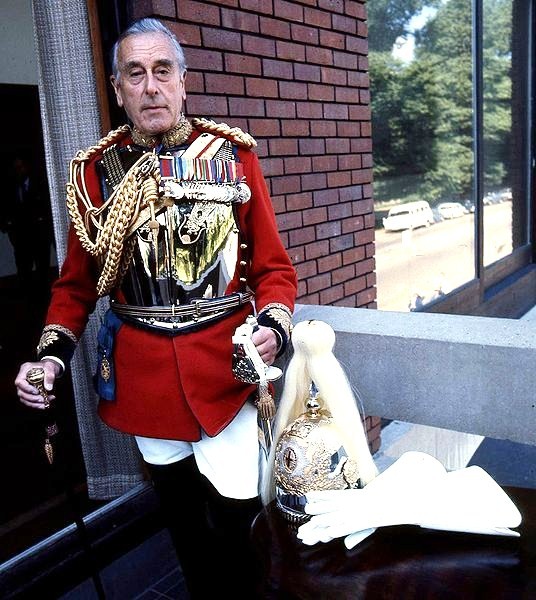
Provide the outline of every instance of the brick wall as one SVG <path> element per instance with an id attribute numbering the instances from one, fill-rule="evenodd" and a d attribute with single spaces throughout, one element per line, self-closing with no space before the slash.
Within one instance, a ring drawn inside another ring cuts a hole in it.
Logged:
<path id="1" fill-rule="evenodd" d="M 186 113 L 191 116 L 204 116 L 238 126 L 250 132 L 258 141 L 258 152 L 270 190 L 282 239 L 297 270 L 299 281 L 299 302 L 376 308 L 376 295 L 374 266 L 374 220 L 371 183 L 372 167 L 366 13 L 364 1 L 344 0 L 175 0 L 145 0 L 139 4 L 141 16 L 150 14 L 162 18 L 177 35 L 184 47 L 188 65 Z M 367 417 L 372 448 L 379 447 L 379 419 Z"/>

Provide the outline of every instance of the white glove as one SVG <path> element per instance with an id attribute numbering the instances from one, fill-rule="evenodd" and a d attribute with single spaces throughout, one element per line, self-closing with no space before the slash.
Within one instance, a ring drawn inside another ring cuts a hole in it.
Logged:
<path id="1" fill-rule="evenodd" d="M 350 549 L 374 532 L 377 527 L 404 524 L 411 524 L 429 528 L 500 535 L 520 535 L 508 528 L 518 526 L 521 521 L 520 513 L 506 494 L 485 471 L 478 467 L 471 467 L 447 473 L 441 463 L 431 456 L 421 452 L 407 452 L 363 489 L 334 491 L 312 492 L 306 495 L 307 501 L 305 512 L 314 516 L 298 529 L 298 538 L 308 545 L 329 541 L 338 537 L 345 537 L 345 546 Z"/>

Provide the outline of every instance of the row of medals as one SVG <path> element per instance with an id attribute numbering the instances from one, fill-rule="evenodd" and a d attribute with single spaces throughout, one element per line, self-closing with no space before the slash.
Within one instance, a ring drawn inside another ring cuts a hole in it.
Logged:
<path id="1" fill-rule="evenodd" d="M 249 201 L 251 197 L 251 192 L 249 187 L 246 183 L 242 182 L 235 184 L 221 184 L 208 182 L 192 181 L 181 181 L 174 179 L 163 179 L 161 183 L 161 187 L 164 197 L 169 197 L 176 201 L 185 200 L 200 202 L 214 202 L 228 204 L 238 203 L 243 204 Z"/>

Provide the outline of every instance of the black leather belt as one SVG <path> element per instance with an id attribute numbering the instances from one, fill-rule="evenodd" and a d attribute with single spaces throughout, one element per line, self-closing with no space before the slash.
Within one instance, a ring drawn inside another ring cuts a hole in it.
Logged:
<path id="1" fill-rule="evenodd" d="M 175 319 L 182 322 L 186 320 L 190 320 L 194 323 L 200 319 L 207 316 L 216 315 L 222 312 L 238 307 L 251 301 L 254 297 L 253 292 L 238 292 L 223 297 L 208 299 L 197 299 L 192 301 L 188 304 L 181 305 L 155 306 L 139 306 L 124 304 L 116 302 L 111 302 L 111 308 L 118 316 L 137 319 L 141 319 L 149 321 L 162 321 L 171 322 Z"/>

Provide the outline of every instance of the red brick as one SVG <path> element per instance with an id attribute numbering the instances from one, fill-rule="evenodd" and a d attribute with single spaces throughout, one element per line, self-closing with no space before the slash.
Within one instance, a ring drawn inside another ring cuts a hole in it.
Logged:
<path id="1" fill-rule="evenodd" d="M 369 78 L 369 74 L 365 72 L 353 71 L 348 73 L 348 85 L 355 87 L 359 87 L 368 88 L 370 84 Z"/>
<path id="2" fill-rule="evenodd" d="M 338 254 L 324 255 L 318 259 L 318 272 L 321 273 L 329 271 L 333 271 L 341 267 L 342 263 L 342 258 L 340 253 L 336 253 Z"/>
<path id="3" fill-rule="evenodd" d="M 272 205 L 276 214 L 282 214 L 287 212 L 286 209 L 285 196 L 272 196 L 271 199 Z M 288 242 L 288 236 L 286 232 L 281 232 L 281 235 L 286 237 L 286 242 Z"/>
<path id="4" fill-rule="evenodd" d="M 277 119 L 269 119 L 263 118 L 261 119 L 249 119 L 248 124 L 248 131 L 255 137 L 259 136 L 262 137 L 281 136 L 280 121 Z"/>
<path id="5" fill-rule="evenodd" d="M 326 101 L 330 102 L 334 100 L 334 87 L 320 84 L 310 83 L 307 84 L 308 88 L 308 96 L 310 100 L 322 101 Z"/>
<path id="6" fill-rule="evenodd" d="M 334 65 L 334 53 L 331 49 L 325 48 L 307 46 L 306 49 L 306 61 L 309 63 L 321 64 L 326 65 Z"/>
<path id="7" fill-rule="evenodd" d="M 313 259 L 321 257 L 326 257 L 329 253 L 329 242 L 326 240 L 322 240 L 320 241 L 315 241 L 305 246 L 305 253 L 307 259 Z"/>
<path id="8" fill-rule="evenodd" d="M 314 227 L 302 227 L 302 228 L 290 231 L 289 234 L 289 244 L 291 247 L 297 245 L 302 245 L 307 244 L 312 242 L 316 239 L 315 235 L 315 231 Z"/>
<path id="9" fill-rule="evenodd" d="M 297 110 L 297 114 L 298 118 L 311 119 L 318 119 L 322 118 L 323 112 L 322 103 L 302 102 L 298 102 L 296 106 Z"/>
<path id="10" fill-rule="evenodd" d="M 251 36 L 242 34 L 243 52 L 258 56 L 258 55 L 263 56 L 274 57 L 276 53 L 276 44 L 274 40 L 269 39 L 258 36 Z"/>
<path id="11" fill-rule="evenodd" d="M 238 0 L 218 0 L 218 4 L 233 7 L 238 7 L 238 3 L 239 4 Z M 179 1 L 181 0 L 177 0 Z"/>
<path id="12" fill-rule="evenodd" d="M 354 216 L 356 217 L 351 217 L 347 219 L 342 220 L 341 225 L 342 223 L 342 231 L 344 234 L 349 233 L 356 231 L 362 230 L 364 227 L 364 220 L 362 216 Z M 372 227 L 374 224 L 374 220 L 373 218 Z"/>
<path id="13" fill-rule="evenodd" d="M 329 138 L 325 140 L 326 144 L 326 151 L 328 154 L 335 153 L 345 154 L 350 152 L 350 140 L 342 138 Z"/>
<path id="14" fill-rule="evenodd" d="M 362 21 L 358 21 L 357 24 L 357 35 L 364 38 L 368 38 L 368 28 L 367 23 Z"/>
<path id="15" fill-rule="evenodd" d="M 287 62 L 274 59 L 262 59 L 263 71 L 263 75 L 266 77 L 272 77 L 280 79 L 294 79 L 293 68 L 292 63 Z"/>
<path id="16" fill-rule="evenodd" d="M 273 9 L 272 0 L 240 0 L 240 6 L 242 9 L 249 10 L 253 12 L 269 14 L 273 14 Z M 178 1 L 182 3 L 182 0 Z"/>
<path id="17" fill-rule="evenodd" d="M 360 124 L 354 121 L 348 121 L 344 120 L 337 123 L 337 127 L 336 132 L 337 136 L 344 138 L 352 138 L 352 140 L 360 135 Z"/>
<path id="18" fill-rule="evenodd" d="M 186 86 L 188 94 L 197 93 L 205 93 L 204 77 L 203 73 L 192 71 L 188 71 L 186 81 Z"/>
<path id="19" fill-rule="evenodd" d="M 326 208 L 322 207 L 320 208 L 315 208 L 307 209 L 302 212 L 303 221 L 304 225 L 312 225 L 324 222 L 327 216 L 327 212 Z"/>
<path id="20" fill-rule="evenodd" d="M 302 188 L 303 190 L 307 190 L 324 189 L 326 186 L 326 174 L 320 173 L 312 173 L 314 174 L 303 175 L 301 176 Z"/>
<path id="21" fill-rule="evenodd" d="M 177 38 L 182 45 L 201 46 L 201 34 L 200 27 L 196 25 L 184 23 L 169 22 L 165 24 L 177 37 Z M 189 50 L 185 50 L 186 58 L 188 64 L 188 56 Z"/>
<path id="22" fill-rule="evenodd" d="M 339 194 L 337 189 L 322 189 L 324 190 L 314 191 L 313 194 L 313 202 L 314 206 L 323 206 L 336 204 L 339 200 Z"/>
<path id="23" fill-rule="evenodd" d="M 255 33 L 259 32 L 259 16 L 239 10 L 236 10 L 221 8 L 221 18 L 222 26 L 231 29 L 245 31 L 251 33 Z"/>
<path id="24" fill-rule="evenodd" d="M 288 251 L 289 256 L 293 264 L 296 264 L 305 260 L 305 251 L 303 246 L 301 247 L 296 247 L 291 249 L 293 250 Z"/>
<path id="25" fill-rule="evenodd" d="M 349 52 L 353 52 L 358 54 L 365 55 L 368 53 L 368 43 L 367 39 L 359 37 L 348 35 L 346 38 L 346 48 Z"/>
<path id="26" fill-rule="evenodd" d="M 368 183 L 372 181 L 372 169 L 361 169 L 352 172 L 352 184 L 359 184 Z"/>
<path id="27" fill-rule="evenodd" d="M 354 237 L 350 234 L 345 235 L 340 235 L 337 237 L 329 239 L 330 247 L 330 253 L 333 253 L 341 251 L 347 250 L 354 247 Z"/>
<path id="28" fill-rule="evenodd" d="M 374 243 L 370 243 L 365 246 L 365 249 L 367 258 L 373 258 L 375 254 L 375 245 Z"/>
<path id="29" fill-rule="evenodd" d="M 266 177 L 275 176 L 279 176 L 284 175 L 284 168 L 283 159 L 279 158 L 263 158 L 261 162 L 263 172 Z"/>
<path id="30" fill-rule="evenodd" d="M 281 177 L 271 177 L 272 193 L 274 195 L 292 193 L 297 193 L 301 191 L 300 180 L 300 176 L 285 176 Z"/>
<path id="31" fill-rule="evenodd" d="M 356 306 L 355 301 L 355 297 L 353 296 L 348 296 L 350 297 L 345 297 L 340 300 L 333 303 L 334 305 L 338 306 L 349 307 L 353 308 Z"/>
<path id="32" fill-rule="evenodd" d="M 359 95 L 360 103 L 363 104 L 370 104 L 370 90 L 366 89 L 360 89 L 359 91 Z"/>
<path id="33" fill-rule="evenodd" d="M 284 160 L 285 170 L 285 174 L 307 173 L 311 171 L 311 159 L 308 157 L 295 156 L 297 157 L 288 157 Z"/>
<path id="34" fill-rule="evenodd" d="M 356 247 L 343 251 L 342 256 L 344 266 L 345 264 L 355 263 L 359 262 L 365 258 L 365 248 L 362 246 Z"/>
<path id="35" fill-rule="evenodd" d="M 217 94 L 223 91 L 227 94 L 232 95 L 244 95 L 244 81 L 243 77 L 230 75 L 210 73 L 205 73 L 205 80 L 206 92 L 210 94 L 216 93 Z"/>
<path id="36" fill-rule="evenodd" d="M 374 204 L 372 198 L 365 198 L 367 199 L 360 200 L 356 202 L 353 202 L 352 207 L 354 215 L 365 215 L 374 211 Z"/>
<path id="37" fill-rule="evenodd" d="M 308 81 L 319 82 L 321 78 L 321 69 L 319 66 L 300 63 L 296 63 L 294 66 L 294 75 L 295 79 Z"/>
<path id="38" fill-rule="evenodd" d="M 258 58 L 241 54 L 225 54 L 225 66 L 226 72 L 233 72 L 257 75 L 261 75 L 261 60 Z"/>
<path id="39" fill-rule="evenodd" d="M 266 100 L 266 116 L 271 117 L 284 119 L 285 118 L 296 118 L 296 103 L 291 101 L 275 100 Z"/>
<path id="40" fill-rule="evenodd" d="M 374 228 L 375 226 L 375 216 L 372 212 L 368 214 L 364 215 L 364 228 Z"/>
<path id="41" fill-rule="evenodd" d="M 327 12 L 322 11 L 311 8 L 304 8 L 304 22 L 310 25 L 319 27 L 327 29 L 331 29 L 331 14 Z"/>
<path id="42" fill-rule="evenodd" d="M 356 306 L 359 307 L 364 306 L 375 301 L 376 299 L 376 288 L 370 288 L 356 295 Z"/>
<path id="43" fill-rule="evenodd" d="M 372 142 L 371 138 L 359 138 L 351 140 L 351 151 L 355 153 L 359 153 L 370 152 L 372 151 Z"/>
<path id="44" fill-rule="evenodd" d="M 301 22 L 303 21 L 303 7 L 299 6 L 296 2 L 290 2 L 282 0 L 274 0 L 274 15 L 288 20 L 290 21 Z"/>
<path id="45" fill-rule="evenodd" d="M 190 69 L 198 69 L 202 71 L 208 71 L 212 70 L 222 72 L 223 68 L 223 60 L 222 53 L 214 50 L 207 50 L 200 48 L 188 48 L 186 57 L 188 65 Z"/>
<path id="46" fill-rule="evenodd" d="M 353 169 L 361 167 L 361 156 L 354 154 L 349 154 L 347 155 L 343 155 L 339 156 L 338 161 L 338 168 L 341 170 L 346 170 Z"/>
<path id="47" fill-rule="evenodd" d="M 343 34 L 332 31 L 325 30 L 321 29 L 320 31 L 319 29 L 320 35 L 319 41 L 321 46 L 327 47 L 339 50 L 345 50 L 345 37 Z"/>
<path id="48" fill-rule="evenodd" d="M 367 287 L 374 287 L 372 286 L 376 285 L 377 281 L 376 273 L 372 272 L 374 273 L 367 274 L 366 277 L 366 283 Z"/>
<path id="49" fill-rule="evenodd" d="M 360 126 L 361 130 L 361 136 L 366 137 L 371 137 L 372 133 L 371 123 L 369 122 L 361 122 Z"/>
<path id="50" fill-rule="evenodd" d="M 345 87 L 335 87 L 335 98 L 336 102 L 342 103 L 346 103 L 351 104 L 360 102 L 360 96 L 357 89 Z"/>
<path id="51" fill-rule="evenodd" d="M 269 145 L 270 153 L 274 156 L 283 156 L 296 155 L 298 152 L 298 145 L 297 141 L 293 139 L 288 139 L 280 138 L 278 139 L 273 139 L 269 140 Z"/>
<path id="52" fill-rule="evenodd" d="M 246 93 L 248 96 L 269 98 L 267 97 L 278 97 L 278 83 L 276 80 L 263 78 L 246 78 Z"/>
<path id="53" fill-rule="evenodd" d="M 361 156 L 362 162 L 362 166 L 365 167 L 372 167 L 373 165 L 373 159 L 372 154 L 362 154 Z"/>
<path id="54" fill-rule="evenodd" d="M 373 191 L 372 189 L 372 185 L 370 184 L 365 184 L 362 186 L 363 192 L 363 198 L 372 198 Z"/>
<path id="55" fill-rule="evenodd" d="M 268 152 L 268 144 L 266 139 L 258 139 L 257 142 L 256 153 L 259 157 L 260 158 L 267 157 L 269 153 Z M 236 121 L 236 117 L 233 117 L 233 125 L 234 125 Z"/>
<path id="56" fill-rule="evenodd" d="M 369 243 L 374 241 L 374 229 L 367 229 L 356 232 L 354 235 L 356 245 L 361 245 Z"/>
<path id="57" fill-rule="evenodd" d="M 299 140 L 299 153 L 302 155 L 306 154 L 307 155 L 316 155 L 325 153 L 325 143 L 323 139 L 307 138 Z"/>
<path id="58" fill-rule="evenodd" d="M 303 262 L 295 266 L 297 274 L 299 279 L 307 279 L 316 275 L 317 275 L 317 266 L 316 261 L 312 260 L 307 262 Z"/>
<path id="59" fill-rule="evenodd" d="M 279 230 L 284 231 L 297 229 L 302 227 L 302 216 L 300 212 L 286 212 L 286 213 L 278 215 L 277 221 L 278 221 Z"/>
<path id="60" fill-rule="evenodd" d="M 277 56 L 279 59 L 283 59 L 295 61 L 299 61 L 303 62 L 305 59 L 305 50 L 304 46 L 295 43 L 289 42 L 284 42 L 278 39 L 276 42 Z"/>
<path id="61" fill-rule="evenodd" d="M 297 297 L 298 301 L 302 304 L 317 305 L 320 303 L 320 298 L 319 294 L 305 294 Z M 304 282 L 305 287 L 306 286 L 306 282 Z"/>
<path id="62" fill-rule="evenodd" d="M 334 30 L 343 31 L 350 34 L 355 34 L 357 31 L 357 23 L 355 19 L 341 15 L 333 14 L 332 19 L 332 25 Z"/>
<path id="63" fill-rule="evenodd" d="M 331 279 L 330 274 L 326 273 L 312 277 L 307 280 L 307 287 L 308 293 L 313 293 L 318 291 L 324 289 L 331 287 Z"/>
<path id="64" fill-rule="evenodd" d="M 331 221 L 343 219 L 352 216 L 352 204 L 348 202 L 344 202 L 333 206 L 329 206 L 328 211 L 328 220 Z"/>
<path id="65" fill-rule="evenodd" d="M 287 99 L 306 100 L 308 97 L 307 89 L 307 84 L 290 81 L 281 81 L 279 85 L 281 99 Z"/>
<path id="66" fill-rule="evenodd" d="M 274 37 L 285 39 L 290 39 L 291 35 L 291 29 L 290 24 L 282 20 L 265 17 L 261 17 L 260 22 L 260 28 L 262 33 Z"/>
<path id="67" fill-rule="evenodd" d="M 227 99 L 225 96 L 212 96 L 189 94 L 187 101 L 188 113 L 203 116 L 215 117 L 215 116 L 228 114 Z"/>
<path id="68" fill-rule="evenodd" d="M 337 284 L 341 283 L 346 282 L 354 277 L 355 271 L 354 265 L 349 265 L 335 270 L 331 272 L 332 280 L 333 284 Z"/>
<path id="69" fill-rule="evenodd" d="M 324 116 L 326 119 L 341 120 L 345 121 L 348 117 L 348 106 L 345 104 L 324 104 Z"/>
<path id="70" fill-rule="evenodd" d="M 337 285 L 329 288 L 320 292 L 320 305 L 330 305 L 340 299 L 344 296 L 344 289 L 343 285 Z"/>
<path id="71" fill-rule="evenodd" d="M 176 17 L 176 13 L 175 4 L 174 0 L 152 0 L 152 7 L 154 15 L 162 16 L 167 17 Z"/>
<path id="72" fill-rule="evenodd" d="M 344 285 L 345 295 L 357 294 L 367 288 L 366 283 L 366 277 L 359 277 L 347 282 Z"/>
<path id="73" fill-rule="evenodd" d="M 319 34 L 317 29 L 293 23 L 291 26 L 291 38 L 293 41 L 302 42 L 308 44 L 319 44 Z"/>
<path id="74" fill-rule="evenodd" d="M 339 190 L 340 194 L 341 202 L 348 201 L 355 202 L 353 201 L 360 200 L 363 196 L 363 191 L 361 186 L 348 186 Z M 362 214 L 360 213 L 356 213 L 354 207 L 354 214 Z"/>
<path id="75" fill-rule="evenodd" d="M 354 54 L 349 53 L 340 51 L 333 51 L 333 64 L 334 66 L 350 70 L 354 70 L 358 68 L 358 57 Z"/>
<path id="76" fill-rule="evenodd" d="M 240 33 L 231 31 L 227 31 L 220 28 L 219 29 L 202 27 L 202 32 L 203 44 L 205 47 L 240 52 L 242 49 L 242 37 Z"/>
<path id="77" fill-rule="evenodd" d="M 283 136 L 288 137 L 308 137 L 310 133 L 310 125 L 308 120 L 299 120 L 286 120 L 282 122 L 282 132 Z"/>
<path id="78" fill-rule="evenodd" d="M 177 13 L 179 18 L 188 21 L 195 23 L 201 23 L 204 25 L 220 25 L 220 15 L 219 8 L 216 6 L 210 5 L 205 2 L 197 2 L 190 0 L 180 0 L 177 4 Z"/>
<path id="79" fill-rule="evenodd" d="M 314 156 L 312 163 L 312 170 L 315 172 L 324 172 L 333 171 L 337 169 L 337 157 L 328 155 L 323 155 L 319 156 Z"/>
<path id="80" fill-rule="evenodd" d="M 248 116 L 260 116 L 264 115 L 264 101 L 260 99 L 245 98 L 239 97 L 241 98 L 229 98 L 229 115 Z"/>
<path id="81" fill-rule="evenodd" d="M 351 176 L 350 172 L 344 171 L 345 172 L 337 171 L 339 172 L 327 173 L 328 187 L 340 187 L 348 185 L 351 183 Z"/>
<path id="82" fill-rule="evenodd" d="M 312 194 L 309 192 L 303 192 L 305 193 L 294 194 L 288 195 L 286 201 L 288 211 L 289 210 L 302 210 L 310 207 L 313 205 L 312 198 Z"/>
<path id="83" fill-rule="evenodd" d="M 345 0 L 345 13 L 349 15 L 363 20 L 367 18 L 366 12 L 366 8 L 363 2 L 359 1 L 351 0 Z"/>
<path id="84" fill-rule="evenodd" d="M 323 66 L 325 67 L 321 67 L 321 77 L 322 83 L 326 84 L 346 86 L 347 76 L 347 71 Z M 355 95 L 358 96 L 358 94 Z"/>
<path id="85" fill-rule="evenodd" d="M 328 222 L 317 225 L 316 228 L 317 240 L 327 239 L 331 239 L 341 235 L 341 223 L 334 221 L 336 222 Z"/>
<path id="86" fill-rule="evenodd" d="M 311 121 L 311 135 L 315 137 L 333 137 L 336 135 L 337 131 L 336 123 L 332 121 Z"/>
<path id="87" fill-rule="evenodd" d="M 344 0 L 318 0 L 318 6 L 319 8 L 327 10 L 331 12 L 344 13 Z"/>
<path id="88" fill-rule="evenodd" d="M 368 71 L 369 69 L 369 64 L 368 57 L 366 56 L 358 56 L 358 69 L 361 71 Z"/>

